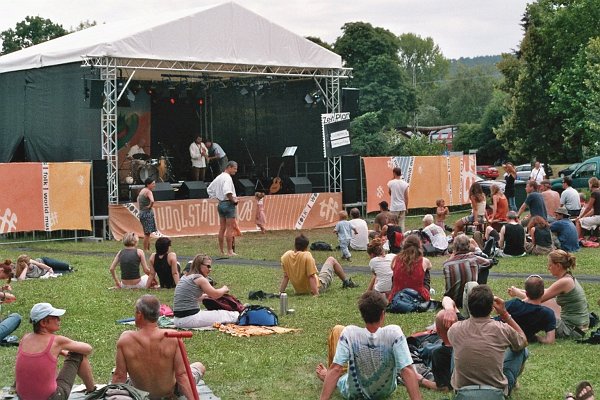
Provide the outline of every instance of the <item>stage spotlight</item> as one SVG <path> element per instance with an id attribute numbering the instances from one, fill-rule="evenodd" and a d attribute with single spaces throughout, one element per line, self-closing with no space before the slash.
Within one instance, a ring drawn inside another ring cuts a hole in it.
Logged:
<path id="1" fill-rule="evenodd" d="M 197 103 L 201 108 L 204 104 L 204 100 L 203 98 L 199 98 L 198 100 L 197 98 Z"/>
<path id="2" fill-rule="evenodd" d="M 304 96 L 304 101 L 308 104 L 313 104 L 314 101 L 311 95 L 310 94 L 306 94 L 305 98 Z"/>

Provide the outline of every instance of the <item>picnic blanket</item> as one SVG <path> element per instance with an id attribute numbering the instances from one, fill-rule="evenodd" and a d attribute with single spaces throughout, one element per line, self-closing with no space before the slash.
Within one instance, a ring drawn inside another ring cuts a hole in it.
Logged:
<path id="1" fill-rule="evenodd" d="M 177 328 L 173 322 L 173 318 L 164 316 L 160 316 L 157 322 L 159 328 L 168 329 L 191 330 L 202 331 L 215 330 L 215 328 L 213 327 L 187 328 Z M 135 325 L 135 317 L 127 318 L 115 321 L 118 323 L 121 324 L 131 325 Z"/>
<path id="2" fill-rule="evenodd" d="M 278 326 L 253 326 L 255 325 L 242 326 L 230 323 L 228 324 L 215 323 L 213 326 L 221 332 L 229 334 L 236 337 L 264 336 L 274 334 L 280 334 L 294 332 L 298 331 L 301 329 L 286 328 Z"/>
<path id="3" fill-rule="evenodd" d="M 199 395 L 200 399 L 205 400 L 220 400 L 220 398 L 216 396 L 203 380 L 200 380 L 196 387 Z M 85 387 L 84 385 L 75 385 L 72 390 L 68 400 L 84 400 L 86 396 L 84 393 Z M 19 399 L 12 387 L 3 387 L 0 392 L 0 400 L 17 400 Z M 97 385 L 97 388 L 100 389 L 107 385 Z"/>

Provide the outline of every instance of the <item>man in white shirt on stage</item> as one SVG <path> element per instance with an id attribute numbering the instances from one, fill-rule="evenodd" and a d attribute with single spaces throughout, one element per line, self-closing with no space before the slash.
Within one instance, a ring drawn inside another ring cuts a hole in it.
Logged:
<path id="1" fill-rule="evenodd" d="M 202 141 L 202 136 L 197 136 L 194 142 L 190 144 L 189 149 L 190 156 L 192 165 L 192 180 L 197 181 L 205 181 L 206 163 L 208 157 L 208 149 Z"/>
<path id="2" fill-rule="evenodd" d="M 219 201 L 218 210 L 220 221 L 220 227 L 218 235 L 218 243 L 221 254 L 225 254 L 224 249 L 224 239 L 226 238 L 228 256 L 236 256 L 233 250 L 234 230 L 236 226 L 236 208 L 238 201 L 232 177 L 237 173 L 238 165 L 234 160 L 227 163 L 224 171 L 211 182 L 207 189 L 210 198 L 217 198 Z"/>

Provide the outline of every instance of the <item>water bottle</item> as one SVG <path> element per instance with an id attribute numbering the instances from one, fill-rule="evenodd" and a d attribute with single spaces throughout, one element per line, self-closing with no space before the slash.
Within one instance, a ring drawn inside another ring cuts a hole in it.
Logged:
<path id="1" fill-rule="evenodd" d="M 287 293 L 280 293 L 280 315 L 282 315 L 282 316 L 287 314 L 288 306 L 288 298 Z"/>

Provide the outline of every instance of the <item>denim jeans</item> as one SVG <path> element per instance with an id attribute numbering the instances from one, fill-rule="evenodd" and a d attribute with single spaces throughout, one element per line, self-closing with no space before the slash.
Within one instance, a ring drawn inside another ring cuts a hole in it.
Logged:
<path id="1" fill-rule="evenodd" d="M 342 254 L 342 256 L 346 258 L 350 258 L 351 256 L 351 254 L 349 250 L 350 240 L 348 239 L 339 239 L 339 243 Z"/>
<path id="2" fill-rule="evenodd" d="M 515 201 L 515 197 L 507 197 L 509 206 L 509 210 L 512 211 L 517 211 L 516 203 Z"/>
<path id="3" fill-rule="evenodd" d="M 18 328 L 21 322 L 21 317 L 19 314 L 13 313 L 6 318 L 0 322 L 0 340 L 1 340 L 10 335 L 14 331 Z"/>
<path id="4" fill-rule="evenodd" d="M 70 272 L 70 266 L 68 263 L 51 258 L 47 257 L 41 257 L 42 262 L 50 267 L 56 272 Z"/>
<path id="5" fill-rule="evenodd" d="M 514 351 L 509 348 L 505 352 L 503 367 L 503 371 L 508 380 L 509 394 L 515 386 L 519 375 L 522 371 L 523 366 L 528 357 L 528 348 L 518 351 Z"/>

